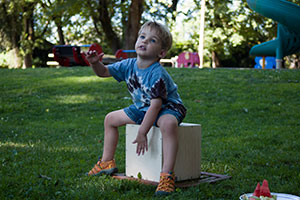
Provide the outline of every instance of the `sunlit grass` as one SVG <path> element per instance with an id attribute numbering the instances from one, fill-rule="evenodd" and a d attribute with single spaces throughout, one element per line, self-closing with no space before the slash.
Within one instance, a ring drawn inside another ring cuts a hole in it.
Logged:
<path id="1" fill-rule="evenodd" d="M 96 77 L 90 68 L 73 68 L 13 70 L 0 69 L 0 199 L 153 199 L 154 186 L 141 185 L 135 182 L 115 180 L 109 177 L 89 177 L 83 176 L 95 163 L 101 153 L 103 145 L 103 119 L 108 112 L 128 106 L 131 102 L 125 85 L 110 78 L 105 79 Z M 177 189 L 177 193 L 166 199 L 229 199 L 238 199 L 240 194 L 253 191 L 257 182 L 268 179 L 271 191 L 299 195 L 300 184 L 300 120 L 300 70 L 279 70 L 183 69 L 167 69 L 177 84 L 182 98 L 188 110 L 185 122 L 202 124 L 202 171 L 230 175 L 232 179 L 210 184 L 205 184 L 185 189 Z M 120 172 L 125 172 L 125 128 L 121 126 L 119 143 L 115 158 Z"/>
<path id="2" fill-rule="evenodd" d="M 68 145 L 60 146 L 53 146 L 51 147 L 44 144 L 40 144 L 39 142 L 35 143 L 29 141 L 28 143 L 15 143 L 9 141 L 4 143 L 0 142 L 0 147 L 3 148 L 11 148 L 15 149 L 22 148 L 40 148 L 46 150 L 50 152 L 80 152 L 87 151 L 87 148 L 79 146 L 66 146 Z M 15 153 L 17 152 L 16 150 Z"/>
<path id="3" fill-rule="evenodd" d="M 59 102 L 57 103 L 70 104 L 77 104 L 90 102 L 95 100 L 94 96 L 90 95 L 82 94 L 84 95 L 68 95 L 56 96 L 54 100 L 55 101 Z"/>
<path id="4" fill-rule="evenodd" d="M 100 82 L 107 82 L 114 81 L 114 79 L 112 78 L 102 78 L 95 76 L 79 76 L 81 77 L 75 76 L 71 76 L 69 77 L 57 78 L 49 79 L 52 81 L 58 83 L 66 83 L 70 84 L 75 83 L 83 83 Z"/>
<path id="5" fill-rule="evenodd" d="M 19 143 L 9 142 L 9 141 L 4 143 L 0 142 L 0 147 L 6 147 L 19 148 L 23 148 L 34 147 L 34 145 L 32 144 Z"/>

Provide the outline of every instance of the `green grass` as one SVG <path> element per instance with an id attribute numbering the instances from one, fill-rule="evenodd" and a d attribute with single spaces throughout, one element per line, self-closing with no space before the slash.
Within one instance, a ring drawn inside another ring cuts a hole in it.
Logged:
<path id="1" fill-rule="evenodd" d="M 113 78 L 102 79 L 95 76 L 90 68 L 79 68 L 73 68 L 12 70 L 0 69 L 0 199 L 152 199 L 155 187 L 128 181 L 122 181 L 107 177 L 89 177 L 83 176 L 95 163 L 103 148 L 103 119 L 108 112 L 128 106 L 131 102 L 125 85 L 117 83 Z M 223 199 L 230 200 L 237 199 L 241 194 L 253 191 L 257 183 L 265 179 L 269 180 L 270 191 L 300 195 L 300 100 L 300 70 L 278 70 L 196 69 L 167 69 L 179 87 L 180 94 L 188 110 L 185 122 L 198 123 L 202 124 L 202 170 L 208 172 L 230 175 L 231 179 L 209 184 L 203 184 L 185 189 L 179 189 L 166 199 Z M 125 130 L 123 126 L 120 130 L 120 140 L 116 155 L 116 160 L 120 171 L 125 172 Z"/>

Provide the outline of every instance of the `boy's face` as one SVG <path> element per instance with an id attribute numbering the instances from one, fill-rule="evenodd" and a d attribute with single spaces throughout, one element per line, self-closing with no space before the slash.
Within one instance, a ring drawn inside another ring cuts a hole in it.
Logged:
<path id="1" fill-rule="evenodd" d="M 160 38 L 159 38 L 156 30 L 152 28 L 152 30 L 150 27 L 146 27 L 141 31 L 140 35 L 139 35 L 135 45 L 135 48 L 137 55 L 143 58 L 152 59 L 159 59 L 165 56 L 166 52 L 163 48 L 162 50 L 162 43 Z"/>

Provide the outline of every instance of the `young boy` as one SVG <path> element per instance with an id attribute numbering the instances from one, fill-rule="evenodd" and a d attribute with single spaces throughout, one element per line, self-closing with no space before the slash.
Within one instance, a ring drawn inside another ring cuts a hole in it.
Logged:
<path id="1" fill-rule="evenodd" d="M 118 82 L 125 81 L 129 92 L 134 103 L 127 108 L 111 112 L 106 115 L 104 122 L 104 145 L 102 157 L 93 168 L 89 171 L 88 175 L 92 176 L 96 176 L 104 174 L 111 174 L 117 171 L 114 156 L 118 140 L 118 127 L 128 124 L 141 124 L 137 136 L 133 143 L 137 144 L 136 153 L 142 155 L 148 150 L 147 133 L 153 125 L 158 126 L 161 130 L 163 141 L 163 164 L 162 171 L 160 175 L 160 181 L 155 193 L 157 195 L 164 195 L 169 194 L 174 191 L 174 186 L 175 176 L 173 172 L 175 163 L 178 144 L 177 131 L 178 126 L 182 121 L 186 114 L 186 110 L 177 92 L 177 86 L 163 67 L 160 65 L 159 60 L 165 56 L 172 44 L 172 36 L 168 29 L 160 23 L 149 21 L 144 24 L 141 28 L 135 46 L 137 57 L 128 59 L 106 66 L 98 60 L 103 56 L 103 53 L 99 55 L 94 51 L 87 52 L 87 58 L 96 75 L 100 77 L 108 77 L 113 76 Z"/>

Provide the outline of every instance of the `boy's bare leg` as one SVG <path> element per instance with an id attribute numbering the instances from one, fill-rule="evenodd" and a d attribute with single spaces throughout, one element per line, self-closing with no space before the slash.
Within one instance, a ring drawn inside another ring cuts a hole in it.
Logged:
<path id="1" fill-rule="evenodd" d="M 135 122 L 130 119 L 123 110 L 116 110 L 118 111 L 114 111 L 107 114 L 104 121 L 104 144 L 102 157 L 102 161 L 108 161 L 113 160 L 116 149 L 118 142 L 119 135 L 118 131 L 118 127 L 127 124 L 135 124 Z"/>
<path id="2" fill-rule="evenodd" d="M 160 117 L 157 123 L 160 128 L 162 134 L 163 140 L 163 165 L 162 172 L 164 172 L 169 173 L 171 170 L 173 173 L 175 164 L 177 151 L 178 149 L 178 122 L 175 116 L 168 114 L 167 114 Z"/>

